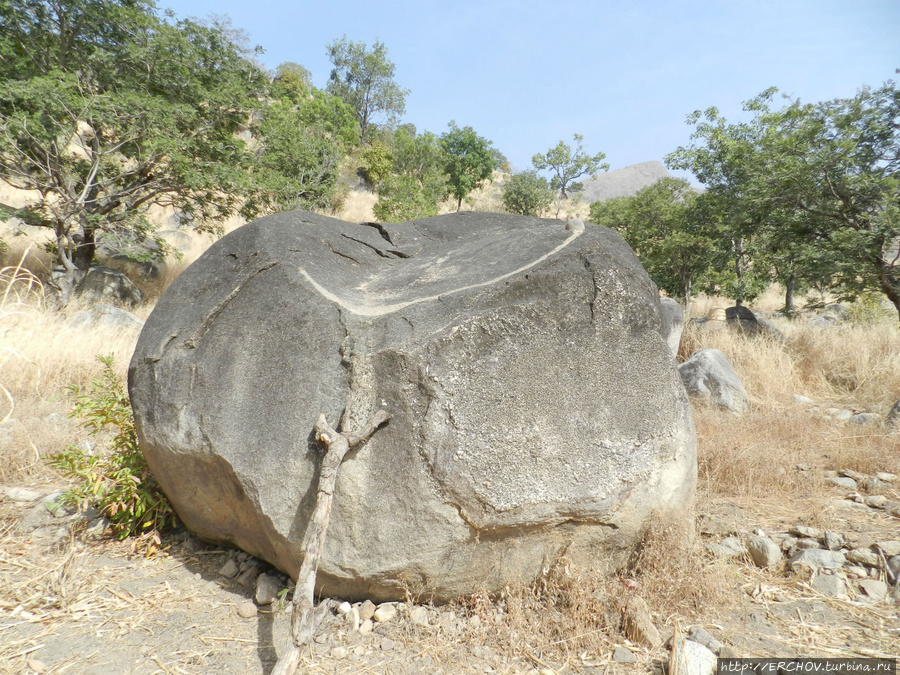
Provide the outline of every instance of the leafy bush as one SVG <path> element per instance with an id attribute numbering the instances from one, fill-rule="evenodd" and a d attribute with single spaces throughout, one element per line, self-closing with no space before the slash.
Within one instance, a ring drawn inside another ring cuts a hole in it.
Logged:
<path id="1" fill-rule="evenodd" d="M 538 176 L 535 171 L 527 171 L 510 177 L 503 190 L 503 201 L 504 207 L 509 213 L 530 216 L 537 216 L 550 206 L 553 199 L 553 194 L 546 179 Z"/>
<path id="2" fill-rule="evenodd" d="M 160 544 L 159 531 L 177 522 L 174 511 L 147 467 L 146 460 L 138 448 L 131 405 L 122 383 L 113 368 L 113 355 L 97 357 L 103 365 L 102 373 L 85 389 L 77 385 L 68 385 L 69 394 L 75 401 L 69 416 L 79 418 L 79 424 L 94 436 L 109 428 L 113 432 L 106 451 L 88 452 L 81 448 L 69 446 L 62 452 L 50 458 L 49 463 L 66 476 L 77 479 L 78 483 L 65 493 L 64 501 L 70 505 L 95 507 L 111 521 L 113 530 L 120 540 L 130 536 L 139 536 L 146 541 L 149 552 Z"/>
<path id="3" fill-rule="evenodd" d="M 383 181 L 391 172 L 393 164 L 393 151 L 387 144 L 376 142 L 365 147 L 361 154 L 361 162 L 360 171 L 365 179 L 371 184 L 376 185 Z"/>

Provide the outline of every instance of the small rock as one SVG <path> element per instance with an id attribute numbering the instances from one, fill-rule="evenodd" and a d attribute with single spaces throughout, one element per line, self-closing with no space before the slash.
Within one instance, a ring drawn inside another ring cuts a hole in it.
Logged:
<path id="1" fill-rule="evenodd" d="M 761 536 L 755 536 L 750 538 L 747 547 L 754 564 L 758 567 L 765 568 L 773 566 L 779 563 L 782 557 L 781 551 L 777 545 L 769 538 Z"/>
<path id="2" fill-rule="evenodd" d="M 259 569 L 254 565 L 252 565 L 240 573 L 236 580 L 240 585 L 249 587 L 255 585 L 256 579 L 259 574 Z"/>
<path id="3" fill-rule="evenodd" d="M 428 613 L 425 607 L 417 606 L 411 610 L 409 617 L 411 622 L 414 624 L 425 627 L 429 625 Z"/>
<path id="4" fill-rule="evenodd" d="M 367 619 L 361 623 L 358 630 L 360 634 L 366 635 L 372 632 L 374 627 L 374 623 L 372 619 Z"/>
<path id="5" fill-rule="evenodd" d="M 828 504 L 832 507 L 839 509 L 846 509 L 860 511 L 868 511 L 868 507 L 863 504 L 857 503 L 851 500 L 845 499 L 835 499 L 833 500 L 829 500 Z"/>
<path id="6" fill-rule="evenodd" d="M 798 550 L 816 549 L 820 548 L 820 544 L 816 539 L 802 538 L 795 541 L 794 550 Z"/>
<path id="7" fill-rule="evenodd" d="M 857 548 L 850 551 L 846 554 L 846 558 L 852 562 L 854 562 L 871 567 L 878 567 L 880 562 L 880 558 L 878 554 L 870 549 L 866 548 Z"/>
<path id="8" fill-rule="evenodd" d="M 352 605 L 348 602 L 345 601 L 338 604 L 336 610 L 338 614 L 342 616 L 346 616 L 352 609 Z"/>
<path id="9" fill-rule="evenodd" d="M 627 648 L 620 646 L 614 650 L 613 657 L 613 661 L 620 663 L 637 663 L 637 657 Z"/>
<path id="10" fill-rule="evenodd" d="M 43 494 L 37 491 L 21 487 L 8 487 L 4 489 L 4 496 L 11 501 L 24 502 L 34 502 L 42 498 Z"/>
<path id="11" fill-rule="evenodd" d="M 839 476 L 850 478 L 858 482 L 864 481 L 868 477 L 866 474 L 852 470 L 844 468 L 837 471 Z"/>
<path id="12" fill-rule="evenodd" d="M 721 558 L 732 558 L 741 556 L 747 553 L 747 550 L 741 541 L 738 537 L 727 537 L 719 543 L 714 542 L 707 544 L 706 549 L 715 556 Z"/>
<path id="13" fill-rule="evenodd" d="M 808 549 L 795 554 L 790 560 L 790 566 L 793 572 L 797 573 L 803 568 L 811 570 L 817 570 L 822 568 L 831 569 L 837 569 L 843 566 L 846 561 L 845 557 L 841 552 L 819 549 Z"/>
<path id="14" fill-rule="evenodd" d="M 882 581 L 875 579 L 865 579 L 858 582 L 860 589 L 865 595 L 869 599 L 873 602 L 880 602 L 886 598 L 889 590 L 887 585 Z"/>
<path id="15" fill-rule="evenodd" d="M 834 551 L 840 550 L 844 546 L 846 542 L 845 538 L 842 534 L 833 532 L 826 530 L 824 534 L 824 542 L 827 549 Z"/>
<path id="16" fill-rule="evenodd" d="M 788 536 L 781 543 L 781 548 L 783 552 L 788 552 L 792 550 L 796 544 L 798 540 L 794 537 Z"/>
<path id="17" fill-rule="evenodd" d="M 876 425 L 881 424 L 882 420 L 881 416 L 876 413 L 859 413 L 851 416 L 849 422 L 853 424 L 864 425 Z"/>
<path id="18" fill-rule="evenodd" d="M 822 532 L 820 529 L 812 527 L 798 525 L 790 528 L 789 532 L 793 535 L 799 538 L 804 538 L 817 539 L 822 536 Z"/>
<path id="19" fill-rule="evenodd" d="M 895 579 L 900 578 L 900 555 L 891 557 L 888 561 L 888 568 L 894 575 Z M 897 582 L 900 583 L 900 581 Z"/>
<path id="20" fill-rule="evenodd" d="M 867 506 L 878 509 L 883 509 L 887 503 L 888 500 L 886 496 L 882 495 L 870 495 L 864 498 L 864 502 Z"/>
<path id="21" fill-rule="evenodd" d="M 723 520 L 705 514 L 698 517 L 698 531 L 702 534 L 716 536 L 725 536 L 735 532 L 735 528 Z"/>
<path id="22" fill-rule="evenodd" d="M 397 606 L 393 603 L 383 603 L 377 607 L 372 617 L 375 622 L 382 623 L 391 621 L 397 614 Z"/>
<path id="23" fill-rule="evenodd" d="M 36 673 L 42 673 L 46 672 L 47 668 L 46 664 L 40 660 L 34 659 L 28 659 L 27 664 L 28 668 Z"/>
<path id="24" fill-rule="evenodd" d="M 384 638 L 380 643 L 380 647 L 382 651 L 391 651 L 394 647 L 394 641 L 388 638 Z"/>
<path id="25" fill-rule="evenodd" d="M 481 618 L 477 615 L 473 615 L 469 617 L 467 623 L 470 628 L 474 629 L 478 628 L 481 624 Z"/>
<path id="26" fill-rule="evenodd" d="M 860 566 L 849 566 L 844 568 L 844 570 L 849 577 L 864 579 L 868 577 L 868 569 L 864 567 Z"/>
<path id="27" fill-rule="evenodd" d="M 876 472 L 875 477 L 884 482 L 893 482 L 898 478 L 895 474 L 884 472 Z"/>
<path id="28" fill-rule="evenodd" d="M 238 574 L 239 570 L 238 564 L 236 562 L 233 558 L 229 558 L 221 568 L 218 572 L 218 574 L 226 578 L 233 578 Z"/>
<path id="29" fill-rule="evenodd" d="M 260 574 L 257 578 L 256 582 L 255 597 L 257 605 L 261 606 L 270 605 L 276 598 L 278 593 L 282 587 L 280 580 L 274 576 L 266 574 Z"/>
<path id="30" fill-rule="evenodd" d="M 715 654 L 719 655 L 725 645 L 720 641 L 715 638 L 707 631 L 701 627 L 695 627 L 691 629 L 688 639 L 703 645 Z"/>
<path id="31" fill-rule="evenodd" d="M 356 607 L 351 607 L 350 611 L 347 614 L 347 620 L 351 630 L 356 631 L 360 629 L 361 621 L 358 608 Z"/>
<path id="32" fill-rule="evenodd" d="M 837 476 L 833 477 L 827 478 L 827 481 L 842 488 L 854 491 L 858 489 L 858 485 L 856 481 L 851 478 L 845 477 L 841 477 Z"/>
<path id="33" fill-rule="evenodd" d="M 663 642 L 658 630 L 653 623 L 648 605 L 639 595 L 632 595 L 625 607 L 623 618 L 623 626 L 626 637 L 633 642 L 646 645 L 653 649 L 658 648 Z"/>
<path id="34" fill-rule="evenodd" d="M 348 649 L 342 646 L 337 646 L 332 648 L 330 653 L 333 658 L 338 659 L 342 659 L 346 658 L 349 654 Z"/>
<path id="35" fill-rule="evenodd" d="M 797 394 L 793 394 L 792 396 L 795 401 L 802 404 L 810 404 L 814 402 L 813 400 L 805 396 Z"/>
<path id="36" fill-rule="evenodd" d="M 374 614 L 376 607 L 371 601 L 367 599 L 360 605 L 358 609 L 360 621 L 365 621 L 371 619 Z"/>
<path id="37" fill-rule="evenodd" d="M 847 596 L 846 584 L 841 577 L 834 575 L 817 575 L 811 580 L 810 584 L 814 589 L 826 596 L 837 598 L 842 598 Z"/>
<path id="38" fill-rule="evenodd" d="M 834 415 L 834 419 L 838 421 L 845 421 L 850 420 L 853 415 L 852 411 L 844 409 L 839 411 L 838 413 Z"/>
<path id="39" fill-rule="evenodd" d="M 672 653 L 673 672 L 683 675 L 713 675 L 716 671 L 717 658 L 715 654 L 706 647 L 699 643 L 692 640 L 685 640 L 679 634 L 673 642 Z"/>
<path id="40" fill-rule="evenodd" d="M 257 606 L 253 602 L 248 600 L 240 604 L 237 610 L 239 616 L 243 618 L 252 618 L 256 616 L 258 611 Z"/>

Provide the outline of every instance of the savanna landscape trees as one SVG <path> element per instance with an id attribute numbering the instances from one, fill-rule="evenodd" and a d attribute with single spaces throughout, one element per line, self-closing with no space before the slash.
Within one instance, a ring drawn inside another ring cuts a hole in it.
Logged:
<path id="1" fill-rule="evenodd" d="M 603 162 L 605 154 L 601 152 L 591 156 L 583 151 L 583 136 L 579 134 L 574 134 L 575 148 L 562 141 L 545 153 L 537 153 L 532 158 L 532 163 L 537 171 L 547 171 L 551 174 L 550 187 L 559 192 L 563 199 L 568 198 L 570 192 L 578 192 L 583 186 L 575 180 L 583 176 L 592 176 L 601 170 L 605 171 L 609 168 L 608 164 Z"/>

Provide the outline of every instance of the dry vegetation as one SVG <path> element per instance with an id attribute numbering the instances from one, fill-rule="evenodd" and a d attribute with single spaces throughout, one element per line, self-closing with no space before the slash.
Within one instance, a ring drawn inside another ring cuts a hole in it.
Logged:
<path id="1" fill-rule="evenodd" d="M 837 523 L 825 504 L 835 494 L 824 482 L 823 471 L 847 468 L 863 472 L 900 472 L 900 440 L 882 427 L 846 427 L 797 403 L 794 393 L 820 402 L 884 414 L 900 395 L 900 333 L 895 318 L 817 330 L 803 321 L 776 321 L 785 341 L 749 338 L 724 330 L 705 333 L 688 323 L 682 344 L 683 356 L 705 346 L 723 350 L 740 374 L 751 399 L 751 411 L 742 418 L 700 406 L 694 409 L 699 444 L 697 512 L 727 519 L 746 529 L 784 527 L 799 523 L 830 525 Z M 629 567 L 616 578 L 604 578 L 560 563 L 535 587 L 510 588 L 500 599 L 479 595 L 462 600 L 455 610 L 462 615 L 482 617 L 481 627 L 467 634 L 466 645 L 483 645 L 539 670 L 579 672 L 610 665 L 609 655 L 616 645 L 628 644 L 638 657 L 637 665 L 615 667 L 645 673 L 651 666 L 651 651 L 627 642 L 620 631 L 622 601 L 632 591 L 647 599 L 661 628 L 694 623 L 725 628 L 729 616 L 738 623 L 749 608 L 815 596 L 802 582 L 762 572 L 745 563 L 714 561 L 705 555 L 701 538 L 690 529 L 655 524 Z M 0 486 L 61 484 L 42 459 L 84 436 L 70 424 L 47 422 L 67 414 L 66 384 L 84 384 L 101 370 L 95 355 L 113 353 L 123 376 L 137 336 L 135 331 L 86 330 L 71 326 L 70 319 L 81 307 L 52 312 L 45 287 L 50 256 L 14 238 L 0 270 L 0 405 Z M 10 612 L 28 605 L 50 631 L 94 613 L 152 610 L 149 605 L 115 590 L 112 579 L 99 580 L 89 567 L 72 565 L 77 547 L 73 540 L 42 571 L 36 568 L 15 584 L 2 581 L 33 561 L 15 531 L 15 519 L 5 510 L 0 515 L 0 610 Z M 767 618 L 785 649 L 808 655 L 859 655 L 861 641 L 839 626 L 851 619 L 861 625 L 874 654 L 900 653 L 900 641 L 888 610 L 873 612 L 828 599 L 834 623 L 797 622 L 767 608 Z M 171 260 L 162 278 L 143 285 L 150 302 L 134 311 L 145 319 L 162 290 L 209 242 L 200 238 L 181 262 Z M 449 661 L 460 640 L 444 642 L 421 632 L 407 637 L 415 648 Z M 354 220 L 371 219 L 371 195 L 350 191 L 340 216 Z M 29 655 L 22 645 L 5 643 L 0 633 L 0 660 L 21 665 Z M 896 539 L 897 519 L 885 518 L 871 525 L 877 535 Z M 474 196 L 475 207 L 493 206 L 500 189 L 496 185 Z M 126 556 L 121 547 L 110 542 L 80 554 Z M 722 300 L 707 298 L 697 303 L 694 314 L 702 314 Z M 580 216 L 577 204 L 570 204 L 572 216 Z"/>

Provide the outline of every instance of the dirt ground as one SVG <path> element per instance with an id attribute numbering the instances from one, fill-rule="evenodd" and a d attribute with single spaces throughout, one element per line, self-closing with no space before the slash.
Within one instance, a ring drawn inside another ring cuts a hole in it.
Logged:
<path id="1" fill-rule="evenodd" d="M 255 562 L 232 550 L 209 546 L 180 531 L 167 538 L 164 552 L 148 558 L 131 550 L 133 545 L 78 530 L 78 517 L 62 518 L 55 526 L 26 531 L 20 525 L 34 508 L 34 503 L 5 498 L 0 505 L 0 673 L 138 674 L 269 673 L 289 635 L 290 603 L 284 597 L 257 609 L 252 603 L 255 572 L 276 573 L 261 562 L 249 576 L 226 578 L 220 572 L 228 559 Z M 424 607 L 413 621 L 414 604 L 399 604 L 396 618 L 375 625 L 367 635 L 352 629 L 333 601 L 315 642 L 305 650 L 301 673 L 660 673 L 669 656 L 666 646 L 653 649 L 629 642 L 620 631 L 609 627 L 596 650 L 566 655 L 525 640 L 517 651 L 496 637 L 507 629 L 502 600 L 495 605 Z M 856 594 L 842 600 L 818 594 L 802 577 L 755 568 L 747 559 L 708 560 L 702 564 L 715 567 L 731 598 L 728 604 L 697 608 L 694 619 L 654 613 L 654 621 L 664 636 L 674 625 L 703 627 L 737 656 L 849 656 L 896 657 L 900 652 L 900 612 L 888 599 L 872 603 Z M 782 531 L 796 524 L 797 504 L 785 510 L 772 503 L 700 498 L 698 514 L 731 524 L 737 531 Z M 883 510 L 834 506 L 827 515 L 830 527 L 880 540 L 898 538 L 900 519 Z M 633 664 L 613 660 L 615 647 L 626 647 L 634 658 Z M 39 493 L 48 494 L 61 485 L 31 485 Z M 535 612 L 534 624 L 554 619 Z M 844 496 L 835 485 L 833 498 Z"/>

